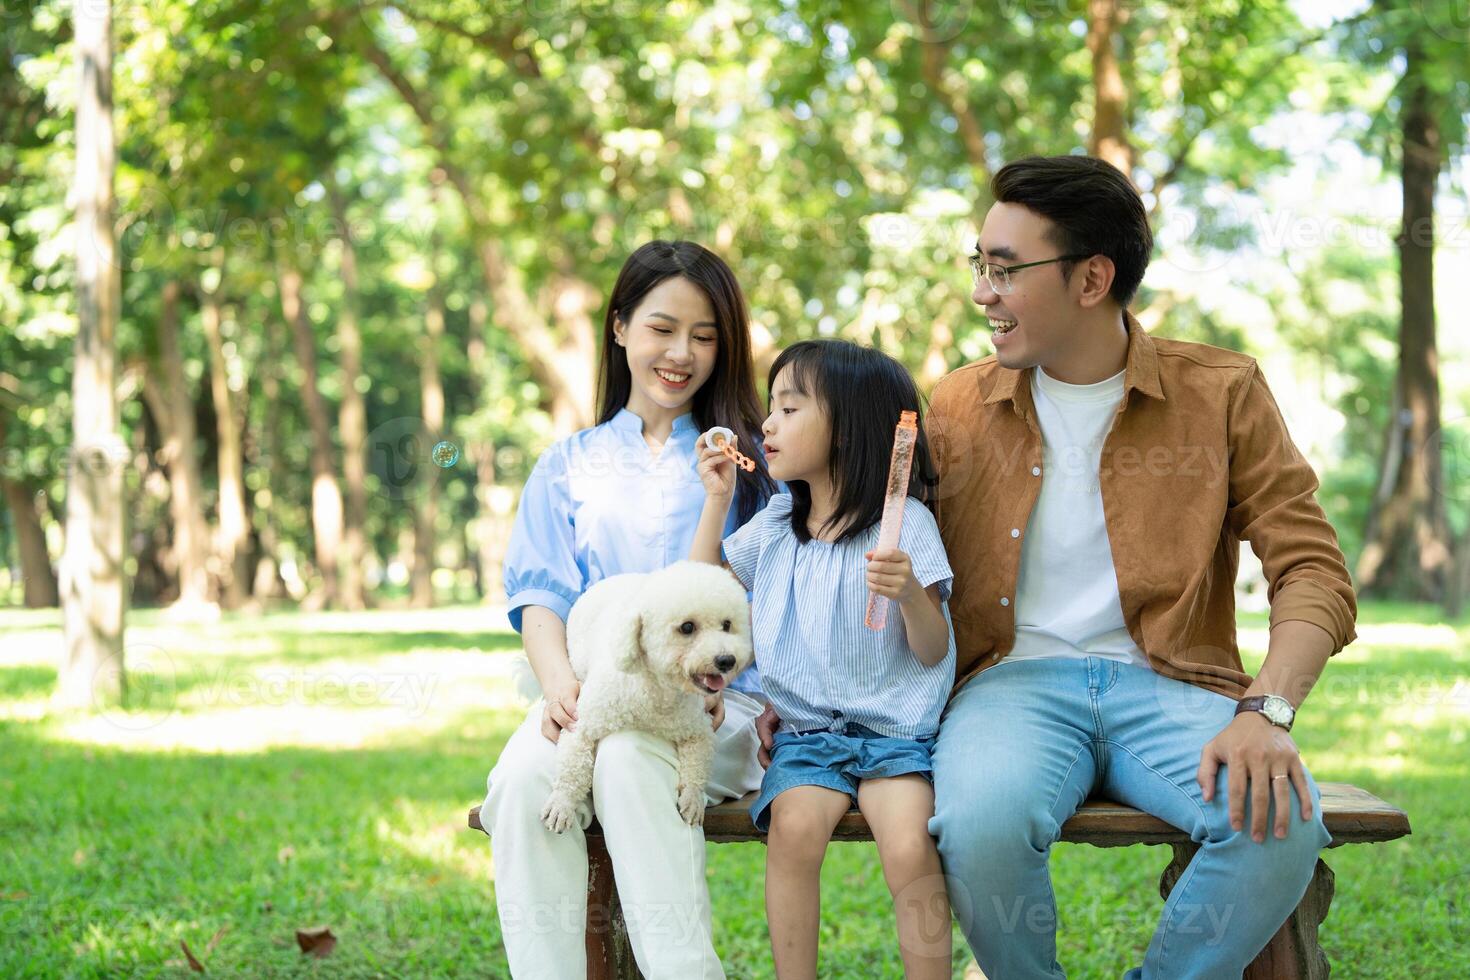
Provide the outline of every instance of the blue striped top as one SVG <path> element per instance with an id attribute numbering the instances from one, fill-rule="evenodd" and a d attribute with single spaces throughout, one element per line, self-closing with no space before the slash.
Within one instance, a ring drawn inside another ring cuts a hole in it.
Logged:
<path id="1" fill-rule="evenodd" d="M 840 730 L 852 721 L 891 737 L 923 738 L 934 735 L 955 676 L 955 642 L 951 623 L 947 655 L 937 666 L 924 666 L 908 646 L 901 610 L 890 602 L 884 630 L 874 631 L 863 625 L 868 598 L 865 553 L 877 545 L 878 525 L 846 542 L 798 541 L 791 527 L 792 497 L 783 492 L 772 497 L 761 513 L 723 541 L 724 559 L 753 595 L 753 640 L 764 691 L 782 719 L 781 731 Z M 908 555 L 917 581 L 925 587 L 938 582 L 947 624 L 952 574 L 934 517 L 918 499 L 907 499 L 899 546 Z"/>

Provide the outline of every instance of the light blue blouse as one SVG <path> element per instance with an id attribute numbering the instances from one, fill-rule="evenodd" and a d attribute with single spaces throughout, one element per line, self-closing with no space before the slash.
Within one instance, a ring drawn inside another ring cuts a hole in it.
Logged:
<path id="1" fill-rule="evenodd" d="M 655 455 L 642 437 L 643 420 L 625 407 L 605 423 L 580 431 L 556 443 L 539 458 L 522 492 L 503 569 L 511 624 L 520 633 L 524 606 L 537 605 L 551 609 L 565 622 L 575 601 L 591 586 L 614 574 L 654 571 L 688 557 L 706 494 L 696 469 L 698 432 L 691 413 L 677 417 L 662 450 Z M 760 692 L 760 676 L 753 666 L 731 685 L 738 690 Z M 732 505 L 724 532 L 727 536 L 739 526 L 737 507 Z"/>
<path id="2" fill-rule="evenodd" d="M 879 525 L 845 542 L 799 541 L 791 527 L 792 497 L 784 492 L 772 497 L 764 509 L 723 542 L 724 558 L 742 583 L 753 592 L 753 632 L 756 657 L 764 691 L 782 720 L 781 731 L 841 730 L 851 721 L 892 737 L 921 738 L 934 735 L 955 676 L 955 641 L 951 623 L 948 650 L 942 662 L 926 667 L 910 649 L 900 609 L 890 602 L 883 630 L 874 631 L 864 625 L 868 596 L 865 553 L 877 545 Z M 934 517 L 921 501 L 908 497 L 898 547 L 909 556 L 915 578 L 925 587 L 938 582 L 946 624 L 952 574 Z"/>

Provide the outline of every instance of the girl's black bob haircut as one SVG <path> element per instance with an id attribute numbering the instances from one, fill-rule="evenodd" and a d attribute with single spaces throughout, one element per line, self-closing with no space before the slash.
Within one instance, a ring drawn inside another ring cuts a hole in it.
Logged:
<path id="1" fill-rule="evenodd" d="M 920 394 L 908 371 L 895 359 L 881 351 L 838 338 L 800 341 L 782 351 L 770 368 L 767 390 L 771 392 L 782 369 L 791 368 L 789 383 L 795 390 L 818 401 L 830 422 L 832 443 L 829 458 L 829 472 L 837 502 L 836 509 L 820 530 L 842 528 L 837 542 L 853 539 L 881 521 L 896 428 L 903 410 L 919 413 L 919 426 L 907 492 L 934 511 L 938 479 L 924 427 Z M 812 538 L 807 525 L 811 507 L 810 488 L 806 481 L 789 481 L 788 486 L 792 499 L 792 530 L 803 545 Z"/>

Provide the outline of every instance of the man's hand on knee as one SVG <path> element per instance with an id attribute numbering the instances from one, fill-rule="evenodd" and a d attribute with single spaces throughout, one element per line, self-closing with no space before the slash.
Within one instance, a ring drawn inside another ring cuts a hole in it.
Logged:
<path id="1" fill-rule="evenodd" d="M 1286 838 L 1290 822 L 1290 787 L 1296 787 L 1303 821 L 1313 818 L 1313 801 L 1298 749 L 1290 735 L 1255 712 L 1248 712 L 1236 716 L 1228 726 L 1204 747 L 1197 775 L 1205 803 L 1213 800 L 1219 767 L 1225 765 L 1228 773 L 1228 802 L 1230 825 L 1237 831 L 1243 830 L 1245 805 L 1248 794 L 1251 805 L 1251 837 L 1258 843 L 1264 841 L 1270 802 L 1275 801 L 1274 833 L 1277 838 Z"/>

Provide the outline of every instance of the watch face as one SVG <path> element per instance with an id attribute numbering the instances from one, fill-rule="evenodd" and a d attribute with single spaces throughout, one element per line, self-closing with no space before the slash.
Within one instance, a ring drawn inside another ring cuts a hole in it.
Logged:
<path id="1" fill-rule="evenodd" d="M 1294 713 L 1289 703 L 1285 699 L 1275 696 L 1267 696 L 1263 705 L 1262 712 L 1271 721 L 1279 725 L 1287 725 L 1291 723 Z"/>

